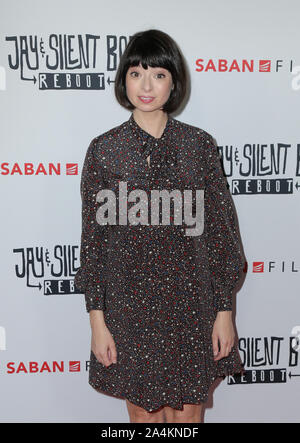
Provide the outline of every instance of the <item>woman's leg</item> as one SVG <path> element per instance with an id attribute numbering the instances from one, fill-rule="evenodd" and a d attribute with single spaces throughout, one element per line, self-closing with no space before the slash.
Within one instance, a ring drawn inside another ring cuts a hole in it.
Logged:
<path id="1" fill-rule="evenodd" d="M 132 403 L 128 400 L 126 398 L 126 402 L 129 415 L 130 419 L 130 423 L 164 423 L 165 421 L 164 422 L 163 408 L 160 408 L 159 410 L 151 412 L 148 411 L 143 408 Z"/>
<path id="2" fill-rule="evenodd" d="M 201 415 L 203 404 L 183 404 L 183 410 L 174 409 L 168 406 L 164 406 L 164 412 L 166 419 L 166 423 L 201 423 Z"/>

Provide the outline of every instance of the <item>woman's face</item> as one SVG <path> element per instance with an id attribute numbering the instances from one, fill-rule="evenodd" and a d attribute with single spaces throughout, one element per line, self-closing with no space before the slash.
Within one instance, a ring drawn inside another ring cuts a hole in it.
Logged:
<path id="1" fill-rule="evenodd" d="M 173 85 L 171 73 L 166 68 L 152 67 L 148 66 L 148 69 L 144 69 L 141 64 L 138 66 L 129 68 L 126 74 L 126 91 L 128 99 L 135 107 L 142 111 L 154 111 L 162 108 L 168 99 Z M 146 99 L 148 96 L 150 99 Z"/>

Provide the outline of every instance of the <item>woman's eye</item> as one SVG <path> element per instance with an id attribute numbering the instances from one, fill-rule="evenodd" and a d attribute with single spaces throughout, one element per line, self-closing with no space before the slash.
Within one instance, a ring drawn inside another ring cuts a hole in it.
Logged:
<path id="1" fill-rule="evenodd" d="M 136 71 L 131 71 L 130 73 L 130 77 L 131 76 L 135 77 L 139 75 L 140 74 Z M 161 73 L 159 73 L 157 74 L 158 78 L 162 78 L 166 77 L 165 74 Z"/>

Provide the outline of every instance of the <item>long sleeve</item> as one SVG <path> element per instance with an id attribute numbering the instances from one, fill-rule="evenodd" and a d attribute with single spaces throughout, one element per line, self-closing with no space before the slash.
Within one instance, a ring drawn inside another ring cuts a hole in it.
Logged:
<path id="1" fill-rule="evenodd" d="M 96 138 L 94 138 L 89 145 L 84 161 L 81 178 L 80 189 L 82 204 L 82 225 L 80 255 L 80 267 L 75 275 L 74 282 L 76 288 L 85 294 L 86 310 L 105 310 L 105 280 L 108 246 L 108 225 L 99 225 L 96 220 L 96 213 L 99 205 L 96 201 L 97 192 L 103 187 L 101 168 L 98 161 L 95 156 L 96 142 Z"/>
<path id="2" fill-rule="evenodd" d="M 232 293 L 240 277 L 244 264 L 244 259 L 239 242 L 237 225 L 235 220 L 233 200 L 225 177 L 222 170 L 219 154 L 211 136 L 209 133 L 205 143 L 206 174 L 205 179 L 206 185 L 204 195 L 205 204 L 204 209 L 204 218 L 207 229 L 206 245 L 208 253 L 208 259 L 214 290 L 214 305 L 217 311 L 228 311 L 232 310 Z"/>

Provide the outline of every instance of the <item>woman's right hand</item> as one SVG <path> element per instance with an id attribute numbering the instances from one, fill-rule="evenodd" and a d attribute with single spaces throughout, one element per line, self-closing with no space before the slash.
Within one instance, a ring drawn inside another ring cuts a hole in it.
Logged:
<path id="1" fill-rule="evenodd" d="M 115 343 L 113 338 L 109 330 L 106 325 L 102 324 L 93 324 L 92 331 L 91 348 L 97 360 L 102 364 L 107 367 L 111 364 L 117 362 L 117 353 Z"/>

